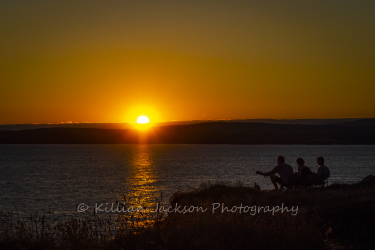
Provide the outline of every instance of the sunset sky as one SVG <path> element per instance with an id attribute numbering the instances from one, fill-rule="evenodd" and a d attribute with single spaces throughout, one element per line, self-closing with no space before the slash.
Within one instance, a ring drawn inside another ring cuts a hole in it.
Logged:
<path id="1" fill-rule="evenodd" d="M 51 1 L 1 0 L 0 8 L 0 124 L 29 123 L 88 122 L 114 122 L 135 121 L 139 115 L 147 115 L 151 121 L 235 119 L 255 119 L 348 118 L 375 117 L 375 1 L 334 0 L 256 1 L 249 0 L 225 1 L 220 0 L 200 1 L 115 1 L 79 0 Z"/>

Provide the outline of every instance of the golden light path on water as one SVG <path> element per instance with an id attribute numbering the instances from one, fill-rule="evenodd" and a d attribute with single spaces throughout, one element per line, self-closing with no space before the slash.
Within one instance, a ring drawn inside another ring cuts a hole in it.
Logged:
<path id="1" fill-rule="evenodd" d="M 150 212 L 155 210 L 156 205 L 161 199 L 161 189 L 154 184 L 158 181 L 158 177 L 154 162 L 152 160 L 149 144 L 139 144 L 134 146 L 134 150 L 130 156 L 130 168 L 128 182 L 123 184 L 126 188 L 124 195 L 122 197 L 118 197 L 120 203 L 125 203 L 126 204 L 125 208 L 131 210 L 135 210 L 142 207 L 143 211 L 130 213 L 126 212 L 123 214 L 126 216 L 135 218 L 137 222 L 137 227 L 141 227 L 152 221 L 156 214 Z"/>

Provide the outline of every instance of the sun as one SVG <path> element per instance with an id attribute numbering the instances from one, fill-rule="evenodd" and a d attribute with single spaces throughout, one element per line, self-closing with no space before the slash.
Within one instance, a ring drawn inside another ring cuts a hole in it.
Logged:
<path id="1" fill-rule="evenodd" d="M 139 116 L 137 119 L 137 123 L 140 124 L 144 124 L 149 123 L 149 118 L 146 116 Z"/>

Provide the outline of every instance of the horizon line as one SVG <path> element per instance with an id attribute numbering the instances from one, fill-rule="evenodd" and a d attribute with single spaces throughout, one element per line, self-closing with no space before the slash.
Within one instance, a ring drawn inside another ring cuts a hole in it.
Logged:
<path id="1" fill-rule="evenodd" d="M 261 118 L 239 119 L 208 119 L 202 120 L 198 119 L 192 120 L 180 120 L 160 121 L 150 121 L 150 123 L 163 123 L 186 122 L 203 122 L 226 121 L 240 121 L 263 120 L 285 121 L 306 120 L 336 120 L 359 119 L 374 119 L 375 117 L 349 117 L 345 118 L 301 118 L 289 119 L 285 118 L 281 119 L 269 118 Z M 104 122 L 91 122 L 87 121 L 79 122 L 67 121 L 65 122 L 60 122 L 52 123 L 54 122 L 40 123 L 0 123 L 0 126 L 24 125 L 63 125 L 94 124 L 132 124 L 137 123 L 133 121 L 111 122 L 106 121 Z"/>

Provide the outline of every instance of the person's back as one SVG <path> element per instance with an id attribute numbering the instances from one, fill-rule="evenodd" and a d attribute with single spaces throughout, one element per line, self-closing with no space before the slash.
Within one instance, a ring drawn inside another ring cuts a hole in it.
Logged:
<path id="1" fill-rule="evenodd" d="M 330 177 L 330 172 L 327 166 L 323 165 L 319 166 L 319 167 L 317 171 L 317 179 L 321 181 L 324 181 Z"/>
<path id="2" fill-rule="evenodd" d="M 279 174 L 280 178 L 284 181 L 286 181 L 290 180 L 291 175 L 295 174 L 294 173 L 293 168 L 288 164 L 283 163 L 285 164 L 280 164 L 275 167 L 272 171 L 274 173 L 275 173 Z"/>
<path id="3" fill-rule="evenodd" d="M 306 166 L 305 165 L 305 161 L 301 158 L 300 157 L 296 159 L 296 163 L 298 166 L 298 171 L 296 174 L 298 178 L 297 179 L 296 183 L 297 185 L 308 186 L 310 182 L 310 180 L 312 173 L 310 169 Z"/>
<path id="4" fill-rule="evenodd" d="M 312 172 L 309 167 L 305 166 L 303 166 L 301 170 L 301 178 L 304 180 L 308 180 L 310 177 L 312 173 Z"/>
<path id="5" fill-rule="evenodd" d="M 317 162 L 319 166 L 317 172 L 315 176 L 315 180 L 320 182 L 324 182 L 326 180 L 330 177 L 330 171 L 328 167 L 324 165 L 324 158 L 322 157 L 318 157 L 317 160 Z"/>
<path id="6" fill-rule="evenodd" d="M 265 176 L 270 176 L 271 181 L 274 186 L 276 190 L 279 189 L 277 183 L 280 184 L 280 188 L 283 188 L 284 186 L 288 187 L 292 185 L 293 185 L 294 178 L 294 174 L 293 169 L 290 165 L 286 164 L 285 163 L 285 159 L 283 156 L 279 156 L 278 155 L 277 160 L 278 165 L 271 170 L 272 171 L 266 172 L 256 171 L 256 174 L 259 174 Z M 278 173 L 280 177 L 276 176 Z"/>

